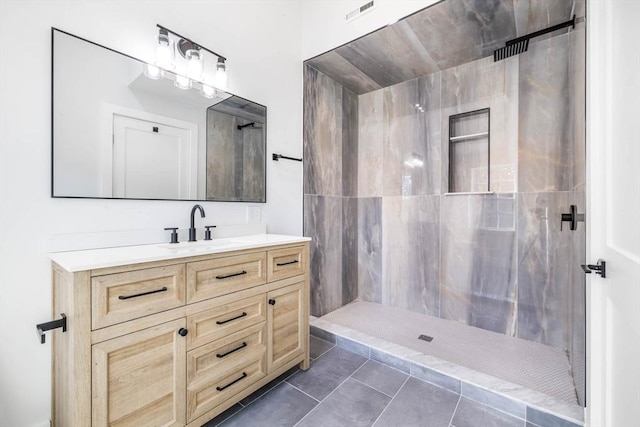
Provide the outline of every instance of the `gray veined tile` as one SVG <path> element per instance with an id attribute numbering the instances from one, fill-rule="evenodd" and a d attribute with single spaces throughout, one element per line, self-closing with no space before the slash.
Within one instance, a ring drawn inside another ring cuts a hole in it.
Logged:
<path id="1" fill-rule="evenodd" d="M 381 363 L 369 359 L 365 364 L 358 369 L 351 377 L 374 389 L 379 391 L 389 396 L 393 397 L 409 377 L 408 375 L 402 372 Z"/>
<path id="2" fill-rule="evenodd" d="M 382 253 L 384 269 L 383 274 L 383 304 L 431 315 L 439 316 L 439 262 L 440 240 L 439 218 L 440 214 L 440 198 L 436 196 L 413 196 L 411 197 L 383 197 L 383 221 L 382 234 L 383 248 Z"/>
<path id="3" fill-rule="evenodd" d="M 448 375 L 443 374 L 427 367 L 416 364 L 411 364 L 411 375 L 417 378 L 428 382 L 453 392 L 459 394 L 461 390 L 461 381 Z"/>
<path id="4" fill-rule="evenodd" d="M 525 427 L 525 420 L 517 418 L 504 413 L 493 408 L 463 397 L 458 404 L 455 413 L 451 422 L 452 427 L 474 427 L 478 426 L 487 427 Z"/>
<path id="5" fill-rule="evenodd" d="M 378 197 L 376 198 L 357 198 L 357 206 L 358 236 L 357 240 L 358 248 L 356 255 L 357 263 L 357 272 L 356 281 L 358 288 L 358 296 L 361 300 L 382 303 L 382 249 L 383 245 L 382 236 L 382 198 Z"/>
<path id="6" fill-rule="evenodd" d="M 344 337 L 338 336 L 336 345 L 349 351 L 358 354 L 367 358 L 369 358 L 370 354 L 370 348 L 365 345 Z"/>
<path id="7" fill-rule="evenodd" d="M 318 402 L 285 382 L 283 382 L 268 393 L 234 415 L 221 424 L 221 426 L 228 427 L 244 427 L 248 426 L 263 427 L 274 427 L 278 426 L 285 427 L 293 426 L 305 416 L 310 411 L 316 406 Z"/>
<path id="8" fill-rule="evenodd" d="M 358 182 L 358 133 L 359 129 L 358 124 L 358 98 L 356 94 L 343 87 L 342 100 L 342 195 L 346 197 L 358 197 L 358 191 L 357 186 Z"/>
<path id="9" fill-rule="evenodd" d="M 379 362 L 388 366 L 392 367 L 405 373 L 410 373 L 410 369 L 411 363 L 408 361 L 400 358 L 389 353 L 384 352 L 373 348 L 371 348 L 371 353 L 370 355 L 371 359 Z"/>
<path id="10" fill-rule="evenodd" d="M 583 427 L 582 425 L 573 422 L 542 411 L 536 409 L 531 407 L 526 407 L 526 419 L 528 423 L 532 423 L 537 426 L 546 427 Z"/>
<path id="11" fill-rule="evenodd" d="M 339 347 L 335 347 L 314 361 L 311 367 L 308 371 L 300 371 L 285 381 L 308 394 L 316 399 L 321 400 L 327 396 L 367 360 L 367 358 Z"/>
<path id="12" fill-rule="evenodd" d="M 383 195 L 383 174 L 379 172 L 383 169 L 383 148 L 384 130 L 383 107 L 383 91 L 379 90 L 359 96 L 358 105 L 358 197 L 374 197 Z"/>
<path id="13" fill-rule="evenodd" d="M 336 337 L 337 336 L 332 333 L 319 328 L 315 326 L 311 325 L 310 327 L 310 331 L 311 335 L 319 338 L 330 343 L 335 344 L 337 339 Z"/>
<path id="14" fill-rule="evenodd" d="M 353 64 L 334 51 L 331 51 L 304 62 L 306 64 L 323 73 L 342 85 L 358 94 L 363 94 L 381 88 L 381 86 Z"/>
<path id="15" fill-rule="evenodd" d="M 349 378 L 302 420 L 298 426 L 303 427 L 370 427 L 390 401 L 390 397 L 354 380 Z"/>
<path id="16" fill-rule="evenodd" d="M 525 419 L 526 408 L 524 403 L 516 401 L 506 397 L 466 382 L 462 382 L 461 394 L 462 396 L 486 405 L 522 419 Z"/>
<path id="17" fill-rule="evenodd" d="M 376 427 L 395 427 L 399 426 L 408 427 L 420 427 L 425 426 L 427 421 L 430 427 L 448 427 L 460 395 L 411 377 L 399 391 L 374 425 Z"/>
<path id="18" fill-rule="evenodd" d="M 304 235 L 312 238 L 310 250 L 310 271 L 311 315 L 321 316 L 341 306 L 343 301 L 342 272 L 342 251 L 335 248 L 342 248 L 342 208 L 342 198 L 310 195 L 304 195 Z"/>
<path id="19" fill-rule="evenodd" d="M 304 103 L 305 105 L 303 117 L 304 127 L 303 143 L 304 157 L 304 193 L 331 196 L 342 196 L 342 168 L 335 165 L 342 165 L 342 143 L 343 127 L 342 123 L 343 89 L 338 83 L 319 72 L 309 67 L 305 67 L 304 77 L 305 81 Z"/>
<path id="20" fill-rule="evenodd" d="M 358 280 L 359 268 L 358 263 L 359 237 L 359 217 L 358 215 L 359 199 L 355 197 L 342 197 L 342 203 L 343 207 L 342 214 L 342 304 L 344 305 L 358 298 L 358 290 L 359 284 Z"/>

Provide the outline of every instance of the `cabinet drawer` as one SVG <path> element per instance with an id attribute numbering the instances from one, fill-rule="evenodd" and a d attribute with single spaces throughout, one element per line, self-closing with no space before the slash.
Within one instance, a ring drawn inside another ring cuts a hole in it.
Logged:
<path id="1" fill-rule="evenodd" d="M 295 247 L 268 251 L 267 259 L 268 269 L 267 279 L 269 282 L 302 274 L 306 271 L 307 256 L 305 251 L 306 246 L 297 246 Z"/>
<path id="2" fill-rule="evenodd" d="M 252 254 L 240 255 L 190 263 L 187 266 L 187 301 L 191 303 L 234 292 L 265 283 L 266 279 L 265 263 L 267 253 L 261 252 Z"/>
<path id="3" fill-rule="evenodd" d="M 187 418 L 189 422 L 205 413 L 259 379 L 266 375 L 266 321 L 258 324 L 187 353 Z"/>
<path id="4" fill-rule="evenodd" d="M 185 305 L 185 264 L 173 265 L 95 277 L 91 278 L 92 320 L 92 329 L 97 329 Z"/>
<path id="5" fill-rule="evenodd" d="M 187 317 L 187 328 L 190 332 L 187 336 L 187 345 L 189 350 L 214 341 L 265 320 L 266 318 L 266 298 L 265 294 L 258 295 L 215 306 L 207 310 L 191 315 Z"/>

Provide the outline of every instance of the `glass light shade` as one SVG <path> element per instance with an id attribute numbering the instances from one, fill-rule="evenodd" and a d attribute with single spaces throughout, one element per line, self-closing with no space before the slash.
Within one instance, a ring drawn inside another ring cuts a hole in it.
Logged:
<path id="1" fill-rule="evenodd" d="M 188 77 L 177 74 L 176 73 L 174 84 L 177 87 L 181 89 L 190 89 L 191 87 L 191 81 Z"/>
<path id="2" fill-rule="evenodd" d="M 149 78 L 155 80 L 160 79 L 164 76 L 163 75 L 162 69 L 154 65 L 150 64 L 144 64 L 143 72 L 145 76 Z"/>
<path id="3" fill-rule="evenodd" d="M 202 84 L 201 93 L 202 96 L 206 98 L 214 98 L 216 95 L 216 90 L 215 88 L 211 86 L 206 84 Z"/>
<path id="4" fill-rule="evenodd" d="M 218 61 L 216 66 L 216 70 L 214 78 L 214 86 L 221 89 L 225 90 L 227 89 L 228 77 L 226 69 L 226 65 L 224 60 L 218 57 Z"/>
<path id="5" fill-rule="evenodd" d="M 155 39 L 156 41 L 156 58 L 155 65 L 162 68 L 171 70 L 175 68 L 174 59 L 174 42 L 170 39 L 168 35 L 161 32 Z"/>
<path id="6" fill-rule="evenodd" d="M 198 49 L 188 49 L 185 53 L 185 58 L 187 61 L 187 75 L 191 78 L 197 80 L 201 80 L 204 66 L 204 59 L 201 53 Z"/>

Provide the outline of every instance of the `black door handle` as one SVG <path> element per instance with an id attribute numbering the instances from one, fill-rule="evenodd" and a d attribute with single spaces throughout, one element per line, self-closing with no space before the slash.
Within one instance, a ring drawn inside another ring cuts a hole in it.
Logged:
<path id="1" fill-rule="evenodd" d="M 581 265 L 581 267 L 586 274 L 590 274 L 594 272 L 599 275 L 603 278 L 606 278 L 606 262 L 603 260 L 599 259 L 595 265 L 590 264 L 586 265 Z"/>

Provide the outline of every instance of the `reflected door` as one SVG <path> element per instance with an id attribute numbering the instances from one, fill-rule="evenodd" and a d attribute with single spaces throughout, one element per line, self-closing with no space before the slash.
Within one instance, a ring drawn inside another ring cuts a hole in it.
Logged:
<path id="1" fill-rule="evenodd" d="M 157 199 L 197 199 L 197 142 L 190 129 L 173 126 L 162 123 L 117 115 L 113 115 L 113 197 L 122 198 Z"/>

